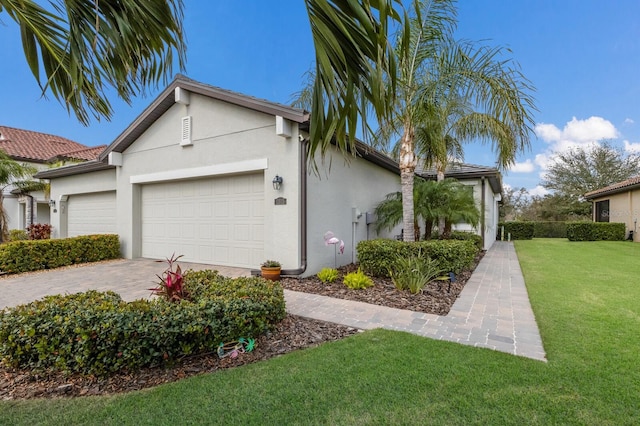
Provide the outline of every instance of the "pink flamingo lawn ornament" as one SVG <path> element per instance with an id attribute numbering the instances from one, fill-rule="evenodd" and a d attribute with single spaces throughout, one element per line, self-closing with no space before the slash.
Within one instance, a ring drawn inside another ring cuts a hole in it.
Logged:
<path id="1" fill-rule="evenodd" d="M 325 246 L 332 245 L 334 246 L 334 268 L 337 268 L 337 245 L 339 248 L 340 254 L 344 253 L 345 244 L 343 240 L 341 240 L 334 236 L 333 232 L 327 231 L 324 235 Z"/>

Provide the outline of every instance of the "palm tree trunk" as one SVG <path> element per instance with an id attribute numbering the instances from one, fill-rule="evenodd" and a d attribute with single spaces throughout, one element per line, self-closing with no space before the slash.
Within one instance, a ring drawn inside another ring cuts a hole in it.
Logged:
<path id="1" fill-rule="evenodd" d="M 403 241 L 415 241 L 414 199 L 413 195 L 414 187 L 414 176 L 416 165 L 416 160 L 414 152 L 414 127 L 405 123 L 404 132 L 401 143 L 399 164 L 401 179 L 402 204 L 403 212 Z"/>
<path id="2" fill-rule="evenodd" d="M 445 165 L 442 163 L 437 162 L 436 166 L 437 170 L 437 182 L 442 182 L 445 178 Z M 442 216 L 438 218 L 438 230 L 439 238 L 443 237 L 445 232 L 445 228 L 446 222 L 445 217 Z"/>

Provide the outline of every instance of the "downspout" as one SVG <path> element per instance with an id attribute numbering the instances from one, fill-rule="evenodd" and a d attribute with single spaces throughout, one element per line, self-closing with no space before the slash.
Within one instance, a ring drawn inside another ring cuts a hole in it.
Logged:
<path id="1" fill-rule="evenodd" d="M 486 213 L 485 206 L 486 202 L 485 197 L 485 187 L 486 183 L 484 175 L 482 178 L 481 176 L 481 236 L 482 240 L 483 248 L 485 247 L 485 225 L 486 217 L 485 219 Z"/>
<path id="2" fill-rule="evenodd" d="M 307 184 L 307 163 L 308 147 L 309 143 L 308 139 L 305 139 L 300 142 L 301 146 L 299 152 L 299 166 L 300 174 L 299 178 L 300 184 L 300 203 L 299 207 L 300 211 L 300 228 L 299 232 L 300 236 L 300 253 L 301 265 L 296 269 L 284 270 L 280 271 L 282 276 L 298 276 L 303 274 L 307 268 Z"/>

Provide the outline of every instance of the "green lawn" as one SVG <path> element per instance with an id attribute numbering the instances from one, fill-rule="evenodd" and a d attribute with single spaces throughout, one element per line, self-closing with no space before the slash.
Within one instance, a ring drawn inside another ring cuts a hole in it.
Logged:
<path id="1" fill-rule="evenodd" d="M 398 332 L 375 330 L 345 340 L 229 371 L 194 378 L 148 390 L 120 396 L 17 402 L 0 402 L 0 424 L 348 424 L 584 424 L 603 425 L 640 424 L 640 244 L 611 242 L 571 243 L 565 240 L 541 240 L 515 242 L 549 361 L 544 363 L 497 352 L 427 339 Z"/>

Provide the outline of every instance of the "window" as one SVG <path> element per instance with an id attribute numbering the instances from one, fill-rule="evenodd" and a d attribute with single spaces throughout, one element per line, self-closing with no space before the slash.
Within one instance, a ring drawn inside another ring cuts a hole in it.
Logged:
<path id="1" fill-rule="evenodd" d="M 596 219 L 595 217 L 596 222 L 609 222 L 609 200 L 604 200 L 595 203 L 596 215 Z"/>

